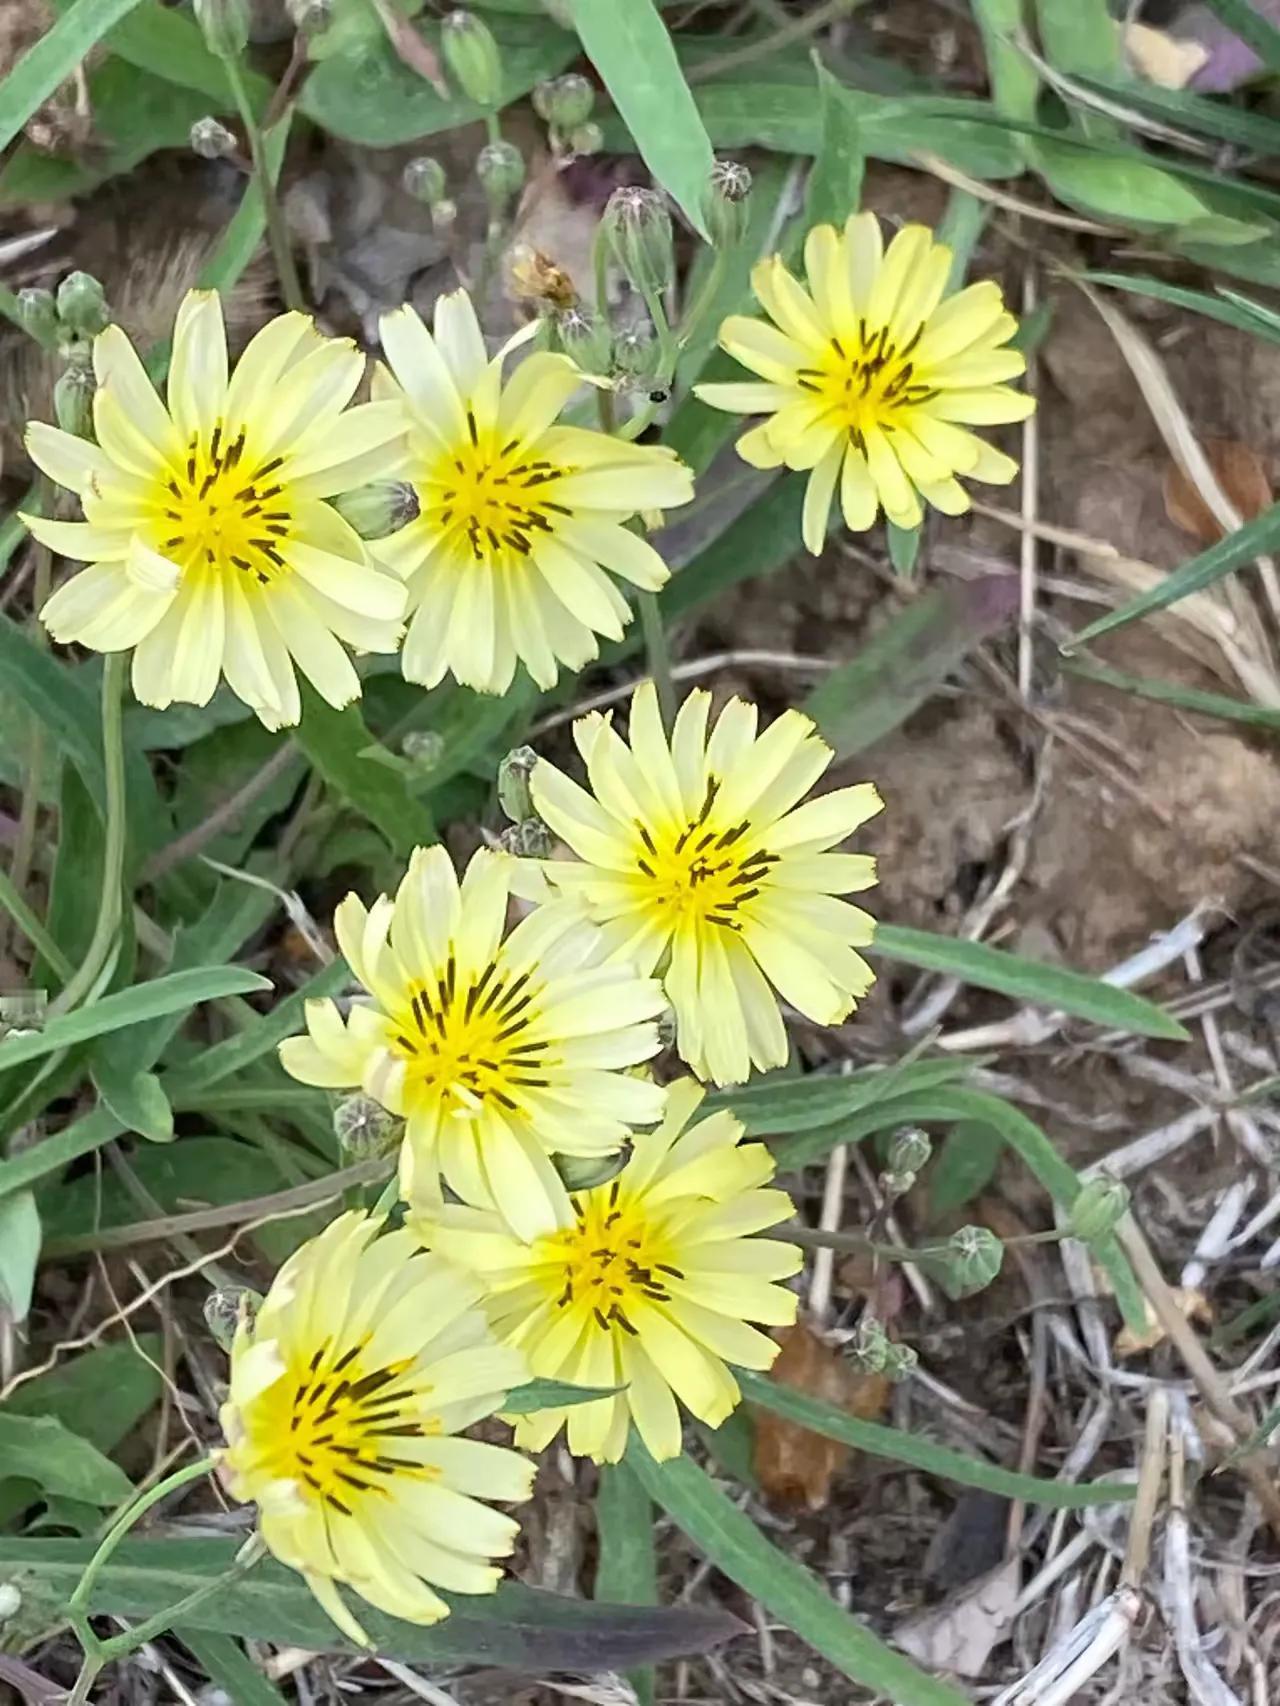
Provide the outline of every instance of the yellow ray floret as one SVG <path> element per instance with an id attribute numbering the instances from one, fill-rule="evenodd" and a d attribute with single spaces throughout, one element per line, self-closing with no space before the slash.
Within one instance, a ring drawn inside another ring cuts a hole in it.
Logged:
<path id="1" fill-rule="evenodd" d="M 440 1197 L 440 1175 L 468 1204 L 499 1209 L 514 1228 L 529 1235 L 559 1222 L 568 1199 L 550 1157 L 555 1152 L 599 1158 L 616 1152 L 635 1126 L 660 1118 L 665 1092 L 626 1070 L 659 1052 L 656 1018 L 665 1005 L 661 985 L 624 962 L 605 963 L 608 944 L 575 907 L 561 903 L 539 908 L 503 938 L 514 860 L 482 849 L 472 858 L 460 885 L 446 850 L 417 849 L 393 902 L 384 896 L 368 911 L 354 894 L 342 901 L 334 923 L 347 963 L 373 999 L 353 1007 L 345 1023 L 331 1000 L 307 1003 L 307 1035 L 281 1044 L 283 1066 L 302 1082 L 339 1089 L 357 1085 L 407 1122 L 400 1163 L 403 1193 L 422 1201 Z"/>
<path id="2" fill-rule="evenodd" d="M 534 1376 L 620 1391 L 610 1397 L 521 1419 L 516 1443 L 540 1451 L 567 1421 L 569 1450 L 609 1463 L 620 1460 L 633 1421 L 646 1447 L 659 1461 L 678 1455 L 682 1445 L 678 1400 L 709 1426 L 719 1426 L 740 1401 L 740 1390 L 727 1364 L 761 1370 L 771 1366 L 779 1346 L 747 1322 L 784 1325 L 795 1321 L 797 1297 L 779 1283 L 800 1269 L 802 1252 L 790 1243 L 749 1236 L 789 1218 L 794 1208 L 786 1192 L 766 1188 L 775 1166 L 764 1144 L 741 1144 L 742 1124 L 723 1111 L 688 1127 L 705 1092 L 687 1078 L 671 1086 L 665 1119 L 657 1130 L 637 1137 L 631 1160 L 613 1181 L 576 1195 L 561 1227 L 529 1242 L 512 1236 L 495 1216 L 460 1207 L 409 1209 L 409 1227 L 480 1279 L 495 1332 L 527 1356 Z"/>
<path id="3" fill-rule="evenodd" d="M 873 972 L 856 950 L 872 941 L 873 918 L 836 896 L 868 888 L 876 881 L 872 857 L 829 852 L 882 805 L 870 783 L 842 788 L 800 804 L 834 756 L 806 716 L 789 710 L 757 738 L 757 710 L 738 698 L 729 702 L 708 735 L 709 693 L 694 691 L 681 706 L 670 741 L 664 732 L 652 683 L 643 683 L 632 698 L 628 746 L 606 718 L 594 713 L 573 725 L 592 791 L 587 792 L 544 760 L 532 772 L 532 796 L 538 812 L 579 858 L 544 861 L 540 871 L 553 890 L 576 899 L 607 937 L 613 954 L 661 977 L 676 1017 L 678 1052 L 699 1077 L 721 1084 L 745 1081 L 751 1069 L 781 1066 L 788 1057 L 787 1037 L 774 991 L 813 1022 L 830 1026 L 844 1019 L 873 982 Z"/>
<path id="4" fill-rule="evenodd" d="M 753 291 L 773 323 L 734 315 L 722 323 L 722 348 L 759 376 L 759 381 L 696 386 L 700 398 L 722 410 L 768 417 L 738 440 L 739 454 L 754 466 L 810 470 L 803 515 L 803 539 L 810 552 L 820 552 L 837 486 L 845 522 L 854 531 L 870 529 L 881 509 L 900 528 L 918 527 L 926 503 L 951 516 L 968 510 L 971 501 L 957 476 L 1001 485 L 1014 479 L 1018 465 L 967 428 L 1021 421 L 1034 410 L 1034 400 L 1006 384 L 1026 370 L 1023 355 L 1007 346 L 1018 327 L 996 283 L 986 280 L 946 296 L 953 254 L 922 225 L 906 225 L 885 249 L 877 216 L 866 211 L 849 218 L 842 232 L 823 224 L 809 231 L 804 250 L 807 290 L 775 255 L 755 266 Z"/>
<path id="5" fill-rule="evenodd" d="M 295 664 L 328 702 L 339 707 L 360 696 L 360 682 L 342 645 L 390 653 L 398 644 L 405 597 L 398 578 L 373 562 L 361 540 L 325 500 L 345 489 L 396 472 L 403 457 L 404 414 L 390 401 L 347 408 L 364 373 L 364 358 L 351 342 L 322 339 L 300 312 L 277 317 L 258 333 L 230 373 L 221 306 L 216 292 L 192 291 L 177 313 L 166 401 L 162 403 L 125 333 L 111 325 L 94 343 L 96 446 L 42 423 L 29 424 L 26 443 L 32 459 L 49 477 L 78 494 L 84 522 L 24 517 L 32 533 L 57 553 L 90 564 L 54 593 L 39 614 L 55 638 L 107 653 L 135 648 L 132 669 L 134 693 L 145 705 L 206 704 L 222 676 L 270 729 L 297 723 L 300 713 Z"/>
<path id="6" fill-rule="evenodd" d="M 690 472 L 669 449 L 633 444 L 557 419 L 584 378 L 567 356 L 543 351 L 528 356 L 504 383 L 503 364 L 511 344 L 490 361 L 470 298 L 462 290 L 438 299 L 432 334 L 409 306 L 382 319 L 383 348 L 395 379 L 390 394 L 402 397 L 411 417 L 409 471 L 421 512 L 406 528 L 374 548 L 407 582 L 413 616 L 402 657 L 406 678 L 433 687 L 447 674 L 478 691 L 505 692 L 520 661 L 541 688 L 554 686 L 561 666 L 579 670 L 598 655 L 598 635 L 619 640 L 632 611 L 611 576 L 652 591 L 668 579 L 668 568 L 653 547 L 625 525 L 640 513 L 682 505 L 694 495 Z"/>
<path id="7" fill-rule="evenodd" d="M 302 1573 L 331 1618 L 352 1640 L 368 1642 L 338 1591 L 344 1584 L 383 1612 L 418 1623 L 437 1622 L 450 1608 L 427 1584 L 466 1595 L 493 1592 L 502 1572 L 491 1560 L 511 1554 L 519 1525 L 480 1500 L 521 1501 L 532 1491 L 533 1466 L 510 1449 L 455 1436 L 501 1407 L 508 1391 L 529 1377 L 523 1353 L 498 1344 L 478 1303 L 483 1286 L 422 1248 L 414 1235 L 402 1230 L 377 1237 L 382 1221 L 359 1212 L 345 1214 L 297 1251 L 278 1274 L 255 1319 L 241 1321 L 232 1348 L 229 1396 L 219 1415 L 227 1442 L 220 1471 L 233 1497 L 258 1504 L 261 1536 L 274 1556 Z"/>

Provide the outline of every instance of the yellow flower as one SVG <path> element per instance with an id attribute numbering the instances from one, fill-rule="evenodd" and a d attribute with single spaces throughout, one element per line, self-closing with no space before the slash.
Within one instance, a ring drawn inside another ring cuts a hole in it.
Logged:
<path id="1" fill-rule="evenodd" d="M 373 1000 L 353 1007 L 345 1024 L 332 1000 L 310 1001 L 305 1014 L 309 1034 L 280 1045 L 284 1068 L 303 1082 L 337 1089 L 357 1085 L 407 1122 L 401 1157 L 402 1193 L 422 1201 L 440 1198 L 440 1173 L 464 1202 L 498 1209 L 512 1226 L 528 1236 L 557 1223 L 568 1201 L 551 1153 L 598 1157 L 616 1152 L 635 1126 L 660 1118 L 665 1092 L 623 1070 L 656 1055 L 660 1046 L 655 1019 L 665 1005 L 661 986 L 624 963 L 604 964 L 607 945 L 576 908 L 562 904 L 538 908 L 503 939 L 514 860 L 482 849 L 473 856 L 460 886 L 448 853 L 439 846 L 415 851 L 394 901 L 381 896 L 370 911 L 351 893 L 334 916 L 337 938 L 349 965 Z"/>
<path id="2" fill-rule="evenodd" d="M 922 500 L 950 516 L 965 512 L 971 501 L 955 475 L 996 484 L 1012 481 L 1018 465 L 965 428 L 1019 421 L 1034 411 L 1034 399 L 1003 384 L 1025 372 L 1024 357 L 1006 346 L 1017 325 L 994 281 L 977 283 L 944 300 L 953 254 L 922 225 L 906 225 L 885 249 L 876 215 L 862 212 L 848 219 L 842 234 L 829 224 L 812 228 L 805 243 L 806 292 L 776 255 L 758 264 L 751 275 L 754 292 L 775 325 L 736 315 L 723 322 L 721 347 L 761 377 L 759 382 L 698 385 L 695 393 L 715 408 L 770 417 L 738 440 L 739 454 L 756 467 L 810 470 L 803 515 L 803 541 L 813 554 L 821 550 L 837 481 L 846 525 L 857 532 L 871 528 L 881 508 L 898 527 L 915 528 L 922 519 Z"/>
<path id="3" fill-rule="evenodd" d="M 670 1087 L 666 1116 L 658 1130 L 637 1137 L 631 1159 L 614 1181 L 573 1196 L 571 1212 L 557 1231 L 529 1242 L 513 1237 L 494 1216 L 459 1206 L 420 1212 L 410 1203 L 409 1227 L 482 1280 L 496 1333 L 528 1356 L 533 1375 L 588 1386 L 625 1388 L 613 1396 L 520 1419 L 516 1443 L 534 1451 L 544 1448 L 567 1420 L 569 1450 L 610 1463 L 623 1455 L 631 1420 L 655 1459 L 671 1458 L 682 1449 L 677 1399 L 710 1427 L 722 1424 L 741 1398 L 728 1364 L 760 1370 L 770 1367 L 780 1347 L 746 1322 L 785 1325 L 796 1319 L 797 1296 L 777 1283 L 800 1270 L 803 1253 L 792 1244 L 748 1236 L 791 1217 L 794 1205 L 784 1191 L 760 1188 L 774 1175 L 774 1160 L 762 1143 L 739 1144 L 742 1124 L 722 1111 L 684 1130 L 703 1098 L 703 1088 L 687 1078 Z"/>
<path id="4" fill-rule="evenodd" d="M 389 1615 L 429 1624 L 447 1615 L 449 1608 L 426 1583 L 469 1595 L 494 1591 L 502 1572 L 489 1560 L 511 1554 L 519 1525 L 479 1500 L 521 1501 L 531 1494 L 533 1467 L 513 1450 L 453 1436 L 501 1407 L 509 1389 L 529 1378 L 523 1354 L 497 1343 L 477 1302 L 483 1287 L 436 1256 L 424 1256 L 414 1235 L 401 1229 L 376 1239 L 381 1220 L 356 1211 L 342 1216 L 297 1251 L 280 1271 L 254 1320 L 242 1319 L 232 1346 L 229 1396 L 219 1415 L 227 1444 L 220 1470 L 233 1497 L 258 1504 L 261 1537 L 274 1556 L 301 1573 L 334 1622 L 355 1642 L 368 1641 L 338 1593 L 343 1583 Z"/>
<path id="5" fill-rule="evenodd" d="M 640 512 L 685 504 L 693 495 L 691 474 L 667 448 L 631 444 L 583 427 L 555 423 L 584 377 L 568 357 L 543 351 L 530 355 L 503 383 L 503 358 L 522 335 L 490 361 L 469 297 L 463 290 L 438 299 L 432 336 L 412 308 L 399 308 L 381 321 L 384 351 L 411 416 L 409 477 L 419 498 L 420 516 L 374 550 L 407 581 L 413 617 L 402 661 L 406 678 L 433 687 L 447 674 L 480 691 L 504 692 L 520 660 L 541 688 L 554 686 L 561 665 L 578 670 L 598 656 L 597 634 L 619 640 L 632 612 L 610 574 L 650 591 L 664 584 L 669 572 L 655 549 L 623 525 Z"/>
<path id="6" fill-rule="evenodd" d="M 752 1068 L 780 1067 L 789 1056 L 786 1032 L 771 985 L 807 1018 L 825 1026 L 842 1021 L 873 982 L 873 971 L 854 950 L 872 941 L 873 918 L 834 896 L 874 885 L 873 858 L 828 852 L 883 804 L 871 784 L 846 787 L 798 805 L 834 756 L 805 715 L 789 710 L 756 739 L 756 708 L 736 698 L 725 707 L 708 738 L 709 693 L 697 690 L 684 700 L 668 743 L 652 683 L 645 682 L 632 697 L 629 748 L 606 718 L 594 713 L 575 722 L 574 734 L 593 791 L 589 794 L 550 764 L 539 760 L 530 777 L 534 808 L 582 861 L 549 860 L 540 869 L 553 888 L 578 899 L 616 953 L 647 973 L 660 967 L 677 1021 L 678 1052 L 699 1077 L 721 1084 L 744 1081 Z"/>
<path id="7" fill-rule="evenodd" d="M 135 647 L 131 676 L 136 697 L 150 706 L 208 702 L 221 675 L 269 729 L 298 722 L 300 710 L 294 662 L 328 702 L 339 707 L 360 696 L 360 682 L 340 641 L 369 652 L 396 650 L 405 595 L 396 578 L 372 562 L 362 541 L 324 499 L 398 468 L 403 455 L 404 414 L 386 401 L 344 411 L 362 378 L 365 360 L 351 342 L 322 339 L 302 313 L 278 316 L 254 337 L 230 376 L 220 301 L 213 292 L 192 291 L 178 310 L 165 404 L 161 402 L 125 333 L 111 325 L 94 340 L 96 446 L 37 421 L 27 427 L 27 448 L 37 467 L 81 498 L 83 523 L 23 517 L 35 537 L 66 557 L 89 563 L 46 602 L 40 617 L 56 639 L 109 653 Z"/>

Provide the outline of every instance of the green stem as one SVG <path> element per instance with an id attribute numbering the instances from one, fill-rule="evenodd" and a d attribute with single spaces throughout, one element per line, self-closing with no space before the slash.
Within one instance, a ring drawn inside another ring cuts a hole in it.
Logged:
<path id="1" fill-rule="evenodd" d="M 654 592 L 641 591 L 636 595 L 646 649 L 649 670 L 655 683 L 663 722 L 669 733 L 674 721 L 677 705 L 669 648 L 658 597 Z"/>
<path id="2" fill-rule="evenodd" d="M 0 869 L 0 904 L 30 943 L 56 973 L 61 983 L 65 985 L 74 976 L 74 968 L 58 946 L 6 872 Z"/>
<path id="3" fill-rule="evenodd" d="M 155 1636 L 161 1634 L 181 1623 L 184 1616 L 206 1600 L 247 1575 L 265 1555 L 265 1547 L 259 1535 L 255 1533 L 228 1569 L 192 1591 L 174 1604 L 99 1644 L 98 1656 L 104 1660 L 120 1659 Z"/>
<path id="4" fill-rule="evenodd" d="M 114 945 L 123 912 L 123 874 L 127 812 L 123 736 L 123 691 L 128 669 L 128 653 L 118 652 L 106 655 L 102 683 L 102 716 L 106 787 L 106 823 L 101 900 L 93 936 L 82 964 L 50 1007 L 51 1014 L 73 1009 L 93 988 Z"/>
<path id="5" fill-rule="evenodd" d="M 262 202 L 267 234 L 285 306 L 291 310 L 304 311 L 305 304 L 281 208 L 267 158 L 263 132 L 252 109 L 237 60 L 229 57 L 222 60 L 250 147 L 254 172 Z"/>
<path id="6" fill-rule="evenodd" d="M 715 248 L 704 282 L 687 314 L 682 319 L 679 340 L 681 348 L 687 347 L 695 331 L 714 302 L 723 279 L 728 257 L 727 251 L 722 248 Z"/>
<path id="7" fill-rule="evenodd" d="M 96 1650 L 86 1652 L 72 1692 L 67 1698 L 65 1706 L 87 1706 L 91 1687 L 106 1662 Z"/>
<path id="8" fill-rule="evenodd" d="M 484 114 L 488 143 L 494 143 L 502 140 L 502 132 L 500 115 L 496 109 L 487 109 Z"/>

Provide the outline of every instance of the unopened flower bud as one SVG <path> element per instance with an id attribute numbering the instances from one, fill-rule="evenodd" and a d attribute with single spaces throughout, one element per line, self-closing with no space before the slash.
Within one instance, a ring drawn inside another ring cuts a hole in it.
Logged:
<path id="1" fill-rule="evenodd" d="M 498 139 L 487 144 L 481 149 L 476 162 L 476 172 L 486 197 L 492 218 L 501 218 L 523 185 L 525 178 L 525 163 L 519 148 L 509 141 Z"/>
<path id="2" fill-rule="evenodd" d="M 23 328 L 42 344 L 51 345 L 56 339 L 58 327 L 58 318 L 54 295 L 47 289 L 33 287 L 22 290 L 18 295 L 17 302 L 18 315 Z"/>
<path id="3" fill-rule="evenodd" d="M 53 399 L 55 418 L 63 431 L 86 440 L 93 440 L 93 401 L 96 385 L 92 368 L 87 361 L 72 360 L 54 385 Z"/>
<path id="4" fill-rule="evenodd" d="M 249 0 L 193 0 L 195 16 L 209 50 L 220 58 L 233 59 L 241 55 L 248 44 L 251 20 Z"/>
<path id="5" fill-rule="evenodd" d="M 109 317 L 104 290 L 99 281 L 87 272 L 77 271 L 68 275 L 59 286 L 56 299 L 57 316 L 63 329 L 79 338 L 93 338 L 107 326 Z"/>
<path id="6" fill-rule="evenodd" d="M 517 858 L 544 859 L 551 857 L 554 851 L 555 838 L 552 832 L 540 818 L 532 817 L 510 825 L 498 836 L 501 849 Z"/>
<path id="7" fill-rule="evenodd" d="M 849 1360 L 866 1372 L 879 1373 L 884 1371 L 892 1348 L 892 1344 L 881 1321 L 868 1311 L 861 1316 L 852 1336 L 845 1348 L 845 1354 Z"/>
<path id="8" fill-rule="evenodd" d="M 445 737 L 438 730 L 412 730 L 403 735 L 400 745 L 402 755 L 421 775 L 426 776 L 439 767 L 446 749 Z"/>
<path id="9" fill-rule="evenodd" d="M 346 522 L 365 540 L 379 540 L 398 531 L 417 517 L 419 510 L 418 499 L 413 487 L 403 482 L 385 481 L 372 483 L 340 495 L 332 500 L 334 507 Z"/>
<path id="10" fill-rule="evenodd" d="M 497 789 L 500 805 L 510 821 L 517 824 L 535 815 L 530 793 L 530 778 L 539 758 L 531 747 L 525 745 L 509 751 L 498 766 Z"/>
<path id="11" fill-rule="evenodd" d="M 887 1159 L 888 1171 L 897 1174 L 918 1174 L 931 1158 L 932 1146 L 929 1137 L 918 1127 L 906 1127 L 895 1133 L 889 1145 Z"/>
<path id="12" fill-rule="evenodd" d="M 573 128 L 566 136 L 565 141 L 569 150 L 574 156 L 589 156 L 599 153 L 604 144 L 604 133 L 602 127 L 594 121 L 589 121 Z"/>
<path id="13" fill-rule="evenodd" d="M 918 1363 L 918 1355 L 914 1347 L 891 1340 L 888 1345 L 884 1363 L 883 1372 L 891 1381 L 898 1382 L 913 1373 Z"/>
<path id="14" fill-rule="evenodd" d="M 218 1288 L 210 1292 L 204 1300 L 203 1313 L 206 1326 L 217 1344 L 225 1351 L 230 1350 L 237 1328 L 242 1321 L 251 1321 L 263 1299 L 261 1294 L 247 1287 L 233 1285 Z"/>
<path id="15" fill-rule="evenodd" d="M 628 378 L 642 383 L 657 377 L 661 359 L 661 349 L 649 326 L 632 326 L 616 336 L 613 347 L 613 365 L 616 371 Z"/>
<path id="16" fill-rule="evenodd" d="M 959 1299 L 985 1289 L 999 1274 L 1003 1260 L 1004 1248 L 1000 1239 L 985 1226 L 967 1225 L 959 1229 L 944 1243 L 935 1245 L 919 1252 L 920 1263 L 934 1275 L 949 1297 Z"/>
<path id="17" fill-rule="evenodd" d="M 1129 1209 L 1130 1192 L 1123 1182 L 1106 1174 L 1085 1182 L 1071 1205 L 1067 1227 L 1070 1235 L 1086 1243 L 1093 1243 L 1112 1233 Z"/>
<path id="18" fill-rule="evenodd" d="M 495 109 L 500 105 L 502 93 L 502 68 L 497 42 L 486 24 L 474 13 L 459 8 L 445 16 L 442 28 L 442 46 L 446 62 L 454 78 L 468 97 L 482 108 Z"/>
<path id="19" fill-rule="evenodd" d="M 664 294 L 674 279 L 674 257 L 672 224 L 664 198 L 659 192 L 634 186 L 617 189 L 610 197 L 602 216 L 601 231 L 610 253 L 632 287 L 646 297 Z"/>
<path id="20" fill-rule="evenodd" d="M 544 121 L 558 131 L 567 132 L 585 123 L 591 116 L 595 98 L 594 88 L 586 77 L 578 73 L 569 73 L 543 81 L 535 86 L 532 95 L 534 109 Z"/>
<path id="21" fill-rule="evenodd" d="M 444 198 L 446 189 L 446 177 L 444 169 L 439 160 L 431 156 L 420 156 L 409 161 L 403 169 L 401 177 L 402 186 L 406 192 L 422 203 L 433 207 Z"/>
<path id="22" fill-rule="evenodd" d="M 554 317 L 555 336 L 560 348 L 585 372 L 599 374 L 607 371 L 613 359 L 613 336 L 609 325 L 583 308 L 576 306 Z"/>
<path id="23" fill-rule="evenodd" d="M 574 1193 L 590 1190 L 608 1183 L 621 1172 L 629 1157 L 624 1151 L 604 1157 L 587 1157 L 557 1153 L 552 1156 L 553 1163 L 567 1190 Z"/>
<path id="24" fill-rule="evenodd" d="M 403 1122 L 372 1098 L 358 1091 L 343 1098 L 334 1110 L 333 1129 L 344 1154 L 354 1160 L 375 1159 L 388 1154 L 398 1146 L 403 1132 Z"/>
<path id="25" fill-rule="evenodd" d="M 334 20 L 334 0 L 286 0 L 286 9 L 296 32 L 301 36 L 311 38 L 323 33 Z"/>
<path id="26" fill-rule="evenodd" d="M 718 159 L 711 172 L 707 192 L 703 199 L 703 213 L 713 245 L 717 248 L 731 248 L 741 242 L 746 227 L 746 201 L 751 189 L 752 178 L 749 170 L 738 162 Z"/>
<path id="27" fill-rule="evenodd" d="M 192 126 L 189 135 L 189 143 L 192 150 L 198 157 L 209 160 L 227 158 L 237 151 L 237 143 L 234 134 L 217 119 L 210 115 L 197 120 Z"/>
<path id="28" fill-rule="evenodd" d="M 444 236 L 456 222 L 458 211 L 456 202 L 450 198 L 443 197 L 432 205 L 430 210 L 433 230 L 439 235 Z"/>

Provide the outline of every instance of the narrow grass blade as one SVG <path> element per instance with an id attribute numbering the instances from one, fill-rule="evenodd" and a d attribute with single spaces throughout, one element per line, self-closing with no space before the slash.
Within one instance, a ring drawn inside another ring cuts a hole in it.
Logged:
<path id="1" fill-rule="evenodd" d="M 299 1031 L 304 1021 L 306 1003 L 310 1000 L 336 995 L 351 982 L 351 974 L 343 961 L 339 960 L 319 972 L 239 1035 L 218 1044 L 167 1074 L 166 1083 L 171 1099 L 181 1101 L 199 1100 L 199 1092 L 229 1076 L 241 1071 L 270 1051 L 281 1041 Z"/>
<path id="2" fill-rule="evenodd" d="M 1171 605 L 1192 593 L 1214 584 L 1229 573 L 1274 550 L 1280 542 L 1280 504 L 1275 504 L 1261 515 L 1214 544 L 1170 574 L 1161 582 L 1125 605 L 1090 624 L 1074 636 L 1066 650 L 1067 654 L 1098 637 Z"/>
<path id="3" fill-rule="evenodd" d="M 1183 308 L 1271 342 L 1280 343 L 1280 318 L 1241 297 L 1209 294 L 1147 275 L 1136 275 L 1099 271 L 1079 275 L 1083 282 L 1106 285 Z"/>
<path id="4" fill-rule="evenodd" d="M 503 1414 L 522 1415 L 553 1408 L 563 1408 L 594 1401 L 602 1397 L 610 1396 L 622 1388 L 610 1387 L 588 1387 L 549 1379 L 537 1378 L 513 1389 L 508 1395 L 502 1406 Z"/>
<path id="5" fill-rule="evenodd" d="M 945 973 L 977 986 L 1130 1033 L 1175 1041 L 1190 1040 L 1183 1025 L 1148 1000 L 1104 981 L 973 942 L 888 924 L 879 926 L 870 952 L 926 970 Z"/>
<path id="6" fill-rule="evenodd" d="M 903 1430 L 858 1419 L 843 1410 L 755 1372 L 739 1369 L 736 1374 L 745 1398 L 797 1424 L 873 1456 L 898 1461 L 957 1484 L 974 1487 L 1049 1508 L 1070 1509 L 1124 1502 L 1134 1498 L 1135 1486 L 1094 1483 L 1081 1485 L 1047 1480 L 1011 1471 L 938 1445 Z"/>
<path id="7" fill-rule="evenodd" d="M 593 1597 L 610 1602 L 651 1606 L 658 1603 L 657 1576 L 652 1507 L 648 1494 L 627 1463 L 601 1466 L 595 1506 L 599 1549 Z M 629 1677 L 641 1706 L 654 1706 L 655 1682 L 652 1666 L 632 1671 Z"/>
<path id="8" fill-rule="evenodd" d="M 859 208 L 865 167 L 865 153 L 862 146 L 855 99 L 824 67 L 818 66 L 818 79 L 822 129 L 820 146 L 807 188 L 805 206 L 805 228 L 826 222 L 839 226 Z"/>
<path id="9" fill-rule="evenodd" d="M 1171 704 L 1185 711 L 1224 719 L 1280 733 L 1280 711 L 1220 694 L 1188 688 L 1182 684 L 1135 676 L 1103 667 L 1090 661 L 1073 659 L 1065 662 L 1065 673 L 1153 701 Z"/>
<path id="10" fill-rule="evenodd" d="M 182 1632 L 182 1641 L 226 1698 L 237 1706 L 286 1706 L 285 1698 L 270 1680 L 249 1660 L 240 1644 L 232 1636 L 188 1629 Z"/>
<path id="11" fill-rule="evenodd" d="M 690 1458 L 682 1457 L 658 1465 L 634 1435 L 626 1460 L 654 1501 L 662 1506 L 708 1559 L 853 1681 L 900 1706 L 969 1706 L 966 1697 L 945 1683 L 932 1678 L 841 1609 L 812 1574 L 771 1543 Z"/>
<path id="12" fill-rule="evenodd" d="M 726 1108 L 742 1121 L 747 1136 L 809 1130 L 829 1125 L 908 1093 L 918 1093 L 963 1081 L 978 1063 L 971 1060 L 944 1059 L 912 1062 L 885 1068 L 867 1068 L 848 1074 L 815 1073 L 789 1079 L 779 1074 L 768 1074 L 745 1085 L 712 1092 L 704 1106 L 704 1113 Z"/>
<path id="13" fill-rule="evenodd" d="M 33 114 L 75 71 L 95 44 L 137 4 L 137 0 L 77 0 L 20 59 L 0 85 L 0 150 L 6 148 Z"/>
<path id="14" fill-rule="evenodd" d="M 0 1162 L 0 1197 L 24 1188 L 104 1146 L 122 1134 L 124 1127 L 106 1108 L 100 1108 L 84 1116 L 53 1136 L 42 1140 L 16 1155 Z"/>
<path id="15" fill-rule="evenodd" d="M 1247 0 L 1208 0 L 1209 6 L 1236 35 L 1256 52 L 1266 65 L 1274 69 L 1280 69 L 1280 29 L 1270 22 Z"/>
<path id="16" fill-rule="evenodd" d="M 651 174 L 674 198 L 699 236 L 708 237 L 702 206 L 714 161 L 711 143 L 683 74 L 669 33 L 652 0 L 570 0 L 571 16 L 585 52 L 600 75 Z"/>

